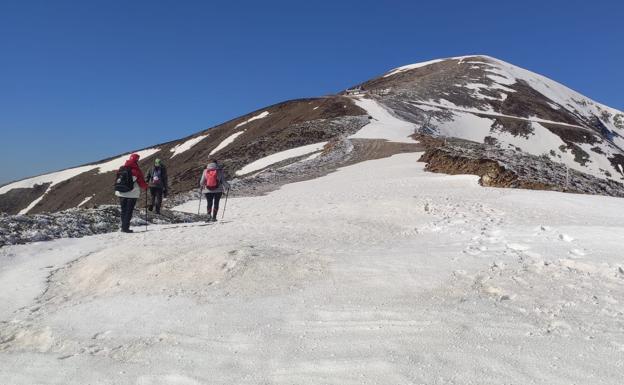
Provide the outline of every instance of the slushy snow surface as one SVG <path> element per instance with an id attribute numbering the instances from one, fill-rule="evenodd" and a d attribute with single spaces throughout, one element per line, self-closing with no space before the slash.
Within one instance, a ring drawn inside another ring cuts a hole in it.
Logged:
<path id="1" fill-rule="evenodd" d="M 373 99 L 361 98 L 354 99 L 355 104 L 365 110 L 372 118 L 370 122 L 349 138 L 362 139 L 384 139 L 391 142 L 414 143 L 415 141 L 408 136 L 414 134 L 416 127 L 414 124 L 402 120 L 394 116 L 385 108 Z"/>
<path id="2" fill-rule="evenodd" d="M 229 199 L 225 220 L 212 224 L 149 226 L 149 231 L 129 235 L 118 233 L 1 248 L 0 260 L 0 384 L 341 384 L 619 384 L 624 375 L 624 274 L 622 252 L 624 206 L 622 199 L 551 192 L 481 188 L 476 177 L 424 173 L 416 152 L 349 166 L 319 179 L 287 185 L 263 197 Z M 179 209 L 195 213 L 198 202 L 189 202 Z"/>
<path id="3" fill-rule="evenodd" d="M 245 166 L 241 170 L 236 171 L 235 175 L 243 175 L 260 170 L 266 167 L 284 160 L 301 156 L 322 150 L 327 143 L 328 142 L 322 142 L 318 143 L 297 147 L 270 155 L 257 160 Z"/>

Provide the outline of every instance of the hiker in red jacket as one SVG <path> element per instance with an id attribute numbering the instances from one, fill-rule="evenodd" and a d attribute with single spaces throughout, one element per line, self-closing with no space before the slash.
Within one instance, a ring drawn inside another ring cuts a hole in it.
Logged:
<path id="1" fill-rule="evenodd" d="M 225 178 L 223 170 L 218 163 L 216 159 L 211 159 L 202 174 L 200 181 L 200 195 L 203 191 L 205 195 L 207 203 L 207 212 L 208 216 L 206 222 L 217 220 L 217 214 L 219 207 L 219 203 L 223 192 L 229 190 L 229 185 Z"/>
<path id="2" fill-rule="evenodd" d="M 142 190 L 146 190 L 148 187 L 143 174 L 138 165 L 139 155 L 133 153 L 125 163 L 118 171 L 118 175 L 124 171 L 124 169 L 129 169 L 131 173 L 133 182 L 133 188 L 129 191 L 125 192 L 115 191 L 116 196 L 120 197 L 121 217 L 121 231 L 127 233 L 132 233 L 133 231 L 129 229 L 130 223 L 137 200 L 140 196 Z"/>

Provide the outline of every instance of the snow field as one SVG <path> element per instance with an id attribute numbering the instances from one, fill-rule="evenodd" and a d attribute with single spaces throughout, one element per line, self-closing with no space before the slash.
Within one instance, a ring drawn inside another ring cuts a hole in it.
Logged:
<path id="1" fill-rule="evenodd" d="M 257 160 L 245 166 L 241 169 L 236 171 L 234 175 L 243 175 L 258 171 L 273 164 L 292 158 L 301 156 L 315 152 L 321 151 L 328 142 L 322 142 L 313 144 L 302 146 L 276 153 Z M 308 160 L 312 158 L 311 156 Z"/>
<path id="2" fill-rule="evenodd" d="M 440 99 L 437 103 L 433 101 L 411 103 L 424 111 L 434 111 L 447 110 L 452 112 L 452 120 L 442 120 L 434 118 L 430 122 L 438 131 L 441 136 L 455 137 L 482 143 L 485 137 L 489 136 L 497 139 L 501 148 L 508 146 L 517 147 L 523 151 L 537 156 L 548 155 L 553 161 L 564 164 L 571 168 L 603 179 L 607 178 L 603 170 L 617 171 L 611 163 L 608 157 L 613 154 L 612 148 L 603 145 L 604 154 L 600 154 L 591 149 L 597 146 L 584 143 L 578 145 L 582 150 L 591 155 L 591 159 L 584 166 L 575 161 L 575 156 L 569 148 L 564 152 L 559 150 L 560 146 L 568 146 L 563 140 L 539 123 L 551 123 L 560 125 L 580 128 L 584 127 L 537 118 L 522 118 L 501 114 L 491 111 L 482 111 L 475 109 L 465 108 L 457 106 L 445 99 Z M 526 137 L 521 135 L 515 136 L 507 132 L 500 132 L 492 129 L 495 117 L 504 117 L 523 120 L 531 123 L 533 132 Z M 552 156 L 549 150 L 554 150 L 558 156 Z M 474 114 L 490 116 L 493 118 L 485 118 Z M 611 172 L 612 176 L 618 177 L 615 173 Z"/>
<path id="3" fill-rule="evenodd" d="M 623 374 L 624 265 L 621 259 L 624 208 L 621 199 L 535 191 L 481 188 L 473 176 L 449 176 L 425 173 L 418 154 L 403 154 L 343 168 L 319 179 L 287 185 L 263 197 L 229 199 L 225 220 L 217 223 L 150 227 L 148 233 L 116 234 L 1 248 L 0 255 L 0 316 L 0 350 L 0 383 L 201 384 L 356 384 L 469 383 L 618 384 Z M 196 213 L 198 202 L 188 202 L 178 209 Z M 378 181 L 371 186 L 371 175 L 377 175 Z"/>
<path id="4" fill-rule="evenodd" d="M 489 86 L 477 83 L 465 85 L 464 87 L 475 91 L 475 98 L 492 98 L 488 96 L 480 94 L 479 89 L 484 88 L 496 88 L 508 93 L 515 91 L 506 86 L 514 84 L 519 80 L 525 81 L 533 88 L 552 101 L 555 109 L 564 108 L 575 114 L 579 114 L 588 118 L 597 117 L 601 118 L 601 122 L 610 130 L 624 136 L 624 130 L 615 126 L 612 117 L 619 114 L 624 116 L 623 112 L 592 100 L 566 86 L 541 75 L 506 62 L 486 55 L 475 55 L 471 56 L 452 57 L 445 59 L 437 59 L 403 66 L 389 72 L 383 77 L 386 77 L 446 60 L 459 60 L 459 65 L 484 65 L 489 67 L 487 77 L 496 83 Z M 612 118 L 608 121 L 602 118 L 603 113 L 608 113 Z M 487 58 L 487 61 L 480 61 L 472 57 L 479 56 Z M 622 141 L 617 136 L 615 140 Z"/>
<path id="5" fill-rule="evenodd" d="M 364 109 L 372 117 L 371 121 L 357 132 L 349 137 L 351 138 L 362 139 L 384 139 L 391 142 L 410 143 L 416 143 L 410 136 L 415 133 L 416 125 L 402 120 L 392 115 L 388 110 L 372 99 L 356 98 L 354 101 L 356 105 Z"/>

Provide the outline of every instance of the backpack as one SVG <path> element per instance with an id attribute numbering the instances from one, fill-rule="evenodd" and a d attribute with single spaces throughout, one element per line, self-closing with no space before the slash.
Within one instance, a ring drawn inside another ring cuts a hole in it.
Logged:
<path id="1" fill-rule="evenodd" d="M 217 188 L 219 185 L 218 173 L 217 169 L 210 169 L 205 171 L 205 185 L 208 189 L 212 190 Z"/>
<path id="2" fill-rule="evenodd" d="M 161 176 L 162 172 L 161 168 L 154 168 L 153 170 L 151 183 L 155 185 L 162 185 L 162 183 Z"/>
<path id="3" fill-rule="evenodd" d="M 114 189 L 119 192 L 124 193 L 131 191 L 134 187 L 134 182 L 132 172 L 132 168 L 124 166 L 117 171 Z"/>

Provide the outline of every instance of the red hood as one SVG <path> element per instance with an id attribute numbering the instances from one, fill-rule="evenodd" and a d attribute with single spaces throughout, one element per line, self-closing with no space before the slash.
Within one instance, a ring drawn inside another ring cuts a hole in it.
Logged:
<path id="1" fill-rule="evenodd" d="M 124 166 L 128 167 L 132 167 L 133 168 L 138 167 L 137 161 L 129 159 L 125 162 Z"/>
<path id="2" fill-rule="evenodd" d="M 125 163 L 125 166 L 128 167 L 138 167 L 138 161 L 140 157 L 138 154 L 131 154 L 129 158 Z"/>

